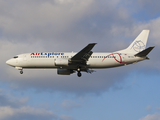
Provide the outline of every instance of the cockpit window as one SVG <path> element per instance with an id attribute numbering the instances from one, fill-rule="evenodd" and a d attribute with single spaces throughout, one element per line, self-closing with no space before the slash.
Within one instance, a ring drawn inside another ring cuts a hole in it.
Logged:
<path id="1" fill-rule="evenodd" d="M 13 58 L 18 58 L 18 56 L 14 56 Z"/>

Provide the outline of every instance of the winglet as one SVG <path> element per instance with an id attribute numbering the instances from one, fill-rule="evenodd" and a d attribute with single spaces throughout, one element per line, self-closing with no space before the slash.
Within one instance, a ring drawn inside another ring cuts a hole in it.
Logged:
<path id="1" fill-rule="evenodd" d="M 88 43 L 91 44 L 95 44 L 96 45 L 98 43 Z"/>

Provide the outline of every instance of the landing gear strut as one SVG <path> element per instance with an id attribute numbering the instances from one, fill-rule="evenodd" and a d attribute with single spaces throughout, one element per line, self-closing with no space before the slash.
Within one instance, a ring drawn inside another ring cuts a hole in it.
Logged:
<path id="1" fill-rule="evenodd" d="M 79 77 L 83 76 L 82 75 L 80 71 L 80 67 L 78 67 L 77 72 L 78 72 L 77 75 Z"/>
<path id="2" fill-rule="evenodd" d="M 23 70 L 20 70 L 20 74 L 23 74 Z"/>

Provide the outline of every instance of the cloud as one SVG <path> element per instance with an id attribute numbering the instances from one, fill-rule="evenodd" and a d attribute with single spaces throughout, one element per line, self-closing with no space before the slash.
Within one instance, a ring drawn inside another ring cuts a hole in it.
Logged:
<path id="1" fill-rule="evenodd" d="M 156 74 L 155 70 L 159 74 L 160 70 L 158 66 L 160 66 L 158 52 L 160 50 L 159 33 L 159 27 L 160 19 L 158 16 L 157 10 L 159 10 L 158 2 L 141 0 L 132 1 L 120 0 L 114 0 L 110 1 L 102 0 L 97 1 L 95 0 L 41 0 L 14 0 L 14 2 L 7 0 L 0 0 L 0 52 L 1 56 L 0 65 L 0 73 L 1 77 L 0 81 L 8 84 L 10 88 L 22 91 L 25 91 L 29 89 L 33 89 L 39 92 L 54 92 L 59 91 L 63 93 L 81 95 L 95 94 L 98 95 L 110 89 L 118 90 L 123 88 L 125 79 L 134 71 L 138 71 L 136 76 L 145 73 L 146 77 L 152 73 Z M 92 74 L 82 73 L 82 77 L 78 78 L 76 74 L 69 76 L 58 76 L 56 70 L 24 70 L 24 74 L 20 76 L 19 71 L 6 65 L 5 61 L 17 54 L 32 52 L 51 51 L 65 51 L 69 52 L 74 51 L 74 52 L 79 51 L 89 43 L 94 42 L 99 43 L 94 47 L 93 52 L 112 52 L 127 47 L 143 29 L 150 29 L 151 31 L 148 42 L 148 46 L 156 46 L 154 50 L 148 56 L 152 59 L 149 61 L 145 61 L 132 65 L 118 68 L 99 70 Z M 26 118 L 32 120 L 51 119 L 70 120 L 74 120 L 73 116 L 63 115 L 57 115 L 52 111 L 27 105 L 28 98 L 16 98 L 2 94 L 0 94 L 0 119 L 7 120 L 22 120 Z M 64 100 L 60 107 L 68 110 L 72 110 L 81 107 L 81 104 L 75 101 L 69 100 Z M 141 120 L 158 120 L 160 116 L 158 112 L 140 119 Z M 150 110 L 152 106 L 147 106 L 146 109 Z M 148 17 L 148 19 L 139 20 L 142 18 Z M 144 13 L 143 16 L 138 13 Z M 153 15 L 155 17 L 149 17 Z"/>
<path id="2" fill-rule="evenodd" d="M 81 105 L 75 102 L 76 101 L 68 100 L 64 100 L 61 105 L 62 107 L 63 108 L 68 110 L 72 110 L 72 109 L 80 107 Z"/>
<path id="3" fill-rule="evenodd" d="M 119 69 L 102 70 L 98 70 L 96 73 L 92 74 L 83 73 L 83 74 L 82 78 L 78 78 L 76 74 L 75 74 L 68 76 L 60 76 L 56 74 L 56 70 L 24 70 L 24 75 L 20 76 L 19 71 L 14 69 L 15 68 L 10 68 L 12 73 L 7 80 L 10 84 L 10 87 L 13 89 L 19 89 L 23 91 L 23 90 L 30 89 L 35 89 L 35 90 L 40 92 L 45 91 L 49 91 L 51 92 L 58 91 L 73 94 L 73 93 L 77 95 L 84 95 L 90 93 L 100 94 L 102 92 L 107 90 L 112 87 L 115 89 L 120 89 L 118 88 L 122 87 L 121 83 L 127 76 L 128 73 L 122 74 L 126 71 L 127 73 L 127 69 L 123 67 L 123 73 L 119 67 Z M 100 78 L 99 76 L 104 76 Z M 114 76 L 113 74 L 114 72 Z M 14 79 L 13 77 L 14 75 Z"/>
<path id="4" fill-rule="evenodd" d="M 68 0 L 64 1 L 56 0 L 50 1 L 52 0 L 40 1 L 24 1 L 16 0 L 13 5 L 9 1 L 2 0 L 1 9 L 2 12 L 0 16 L 0 27 L 2 31 L 1 33 L 3 37 L 11 39 L 17 42 L 34 42 L 36 41 L 44 43 L 44 39 L 47 44 L 55 44 L 55 42 L 63 43 L 65 44 L 69 42 L 75 43 L 74 41 L 81 43 L 83 41 L 90 40 L 88 39 L 94 40 L 100 38 L 103 34 L 107 33 L 110 28 L 114 25 L 122 25 L 115 21 L 120 21 L 125 23 L 129 23 L 126 21 L 128 17 L 127 10 L 123 9 L 119 10 L 115 9 L 120 0 L 116 0 L 107 2 L 104 0 L 99 1 L 91 0 L 80 0 L 82 1 L 74 0 Z M 98 33 L 100 35 L 95 37 L 94 33 Z M 7 7 L 9 9 L 4 9 Z"/>
<path id="5" fill-rule="evenodd" d="M 3 31 L 4 35 L 7 35 L 17 37 L 31 36 L 47 38 L 60 32 L 67 28 L 67 29 L 74 24 L 75 21 L 80 20 L 84 16 L 93 11 L 89 11 L 90 7 L 94 1 L 92 0 L 88 0 L 84 1 L 84 0 L 80 1 L 76 0 L 68 0 L 64 1 L 56 0 L 50 1 L 52 0 L 40 1 L 24 1 L 16 0 L 13 5 L 10 1 L 1 0 L 2 4 L 1 5 L 0 26 Z M 5 9 L 6 6 L 9 9 Z"/>
<path id="6" fill-rule="evenodd" d="M 53 119 L 53 120 L 58 118 L 58 116 L 52 112 L 44 109 L 37 108 L 31 107 L 27 105 L 28 98 L 22 98 L 16 97 L 5 92 L 5 90 L 1 90 L 0 97 L 0 120 L 24 120 L 28 119 L 33 120 L 37 119 L 41 120 L 48 119 Z"/>
<path id="7" fill-rule="evenodd" d="M 147 15 L 148 13 L 149 17 L 154 17 L 160 14 L 159 13 L 158 11 L 160 10 L 160 8 L 158 7 L 158 3 L 159 5 L 160 3 L 159 1 L 155 1 L 149 0 L 148 1 L 142 0 L 138 0 L 137 3 L 138 3 L 140 8 L 141 8 L 141 10 L 145 11 Z"/>
<path id="8" fill-rule="evenodd" d="M 40 120 L 48 119 L 49 120 L 49 119 L 56 120 L 57 118 L 57 114 L 56 116 L 53 112 L 42 109 L 37 109 L 30 107 L 26 106 L 19 108 L 13 108 L 6 106 L 8 107 L 0 107 L 0 119 L 7 120 L 24 120 L 28 119 L 33 120 L 37 119 Z"/>
<path id="9" fill-rule="evenodd" d="M 74 120 L 74 118 L 70 116 L 66 115 L 61 115 L 60 118 L 60 120 Z"/>
<path id="10" fill-rule="evenodd" d="M 2 0 L 4 6 L 9 7 L 8 11 L 2 7 L 2 12 L 1 17 L 0 28 L 2 28 L 2 37 L 0 40 L 1 43 L 0 50 L 4 57 L 3 56 L 2 60 L 0 64 L 6 69 L 1 72 L 5 71 L 1 80 L 2 81 L 8 81 L 11 86 L 16 89 L 23 89 L 34 88 L 41 91 L 45 89 L 52 91 L 64 91 L 73 93 L 84 94 L 89 92 L 94 93 L 94 92 L 99 93 L 104 90 L 108 89 L 112 86 L 117 82 L 123 80 L 124 76 L 122 75 L 122 71 L 118 70 L 113 70 L 109 71 L 101 70 L 90 79 L 91 75 L 83 73 L 83 78 L 77 81 L 77 77 L 75 74 L 71 76 L 57 76 L 55 70 L 51 71 L 37 71 L 33 70 L 32 72 L 24 71 L 24 75 L 20 76 L 18 71 L 13 69 L 8 66 L 4 65 L 6 60 L 13 56 L 17 54 L 28 52 L 39 51 L 49 51 L 54 49 L 56 51 L 73 51 L 71 50 L 79 51 L 84 47 L 91 41 L 95 41 L 100 40 L 102 43 L 94 48 L 95 51 L 99 49 L 101 45 L 105 45 L 104 48 L 108 47 L 107 49 L 111 48 L 107 41 L 110 40 L 110 44 L 115 42 L 111 40 L 109 27 L 110 29 L 114 23 L 121 25 L 118 23 L 116 23 L 118 17 L 118 21 L 124 21 L 128 16 L 124 9 L 122 12 L 114 9 L 120 1 L 118 0 L 107 2 L 104 0 L 99 1 L 91 0 L 85 0 L 80 1 L 76 0 L 58 1 L 59 0 L 52 1 L 48 0 L 39 2 L 35 1 L 33 3 L 29 1 L 21 1 L 17 0 L 13 5 L 10 2 Z M 107 71 L 107 77 L 102 77 L 99 82 L 99 76 L 105 75 Z M 117 81 L 115 75 L 119 76 Z M 105 8 L 102 11 L 101 7 Z M 105 44 L 102 44 L 105 39 Z M 63 46 L 65 47 L 58 47 Z"/>
<path id="11" fill-rule="evenodd" d="M 13 97 L 9 99 L 8 97 L 4 95 L 0 95 L 0 106 L 10 106 L 14 108 L 16 108 L 22 105 L 24 105 L 25 101 L 17 99 L 15 100 L 14 101 Z"/>
<path id="12" fill-rule="evenodd" d="M 70 116 L 64 114 L 62 115 L 57 115 L 51 111 L 47 109 L 43 108 L 36 108 L 29 105 L 28 104 L 29 98 L 19 98 L 18 96 L 14 96 L 9 93 L 5 92 L 5 90 L 1 90 L 0 97 L 0 120 L 27 120 L 25 119 L 34 120 L 45 120 L 43 119 L 50 120 L 72 120 L 74 119 Z"/>
<path id="13" fill-rule="evenodd" d="M 160 114 L 159 113 L 155 113 L 155 114 L 145 116 L 144 118 L 138 119 L 141 120 L 160 120 Z"/>
<path id="14" fill-rule="evenodd" d="M 26 98 L 22 98 L 16 97 L 11 94 L 6 92 L 6 91 L 2 89 L 0 92 L 0 107 L 4 107 L 9 106 L 13 108 L 18 108 L 24 105 L 25 105 L 28 100 L 27 96 Z"/>

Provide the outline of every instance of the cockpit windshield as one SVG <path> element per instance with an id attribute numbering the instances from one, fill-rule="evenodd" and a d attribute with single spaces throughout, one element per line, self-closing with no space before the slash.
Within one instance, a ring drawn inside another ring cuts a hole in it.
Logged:
<path id="1" fill-rule="evenodd" d="M 14 56 L 13 58 L 18 58 L 18 56 Z"/>

